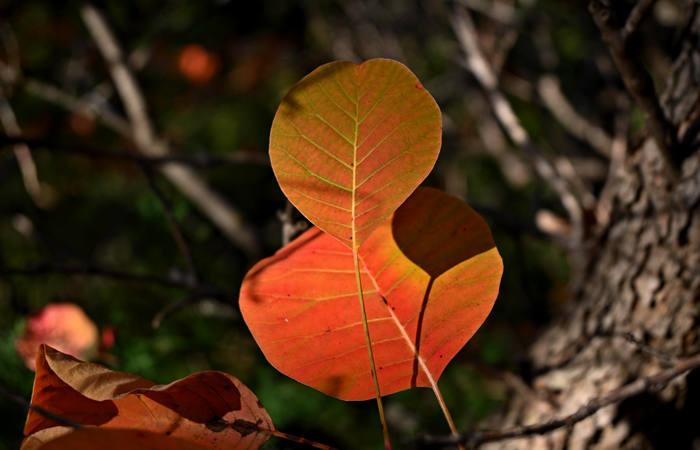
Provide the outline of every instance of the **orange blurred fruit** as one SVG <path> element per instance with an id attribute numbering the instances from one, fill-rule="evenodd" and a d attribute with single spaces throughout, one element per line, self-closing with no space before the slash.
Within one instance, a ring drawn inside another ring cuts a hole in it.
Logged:
<path id="1" fill-rule="evenodd" d="M 220 66 L 220 62 L 218 57 L 201 46 L 194 44 L 186 45 L 179 53 L 178 58 L 178 68 L 181 74 L 194 83 L 204 84 L 211 80 L 218 71 Z"/>

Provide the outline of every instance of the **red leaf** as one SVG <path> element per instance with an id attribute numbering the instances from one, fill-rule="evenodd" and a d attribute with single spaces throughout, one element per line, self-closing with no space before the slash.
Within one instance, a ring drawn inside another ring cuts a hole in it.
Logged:
<path id="1" fill-rule="evenodd" d="M 72 422 L 108 428 L 125 428 L 172 436 L 214 449 L 259 448 L 270 436 L 263 431 L 242 433 L 234 426 L 240 419 L 256 424 L 260 430 L 275 430 L 271 420 L 253 393 L 235 377 L 219 372 L 200 372 L 164 386 L 155 386 L 152 382 L 131 374 L 111 371 L 99 365 L 82 362 L 42 344 L 37 357 L 37 370 L 31 403 Z M 34 410 L 30 410 L 25 427 L 25 436 L 59 425 Z"/>
<path id="2" fill-rule="evenodd" d="M 381 392 L 385 395 L 416 386 L 429 386 L 438 379 L 447 364 L 472 336 L 488 315 L 496 298 L 502 272 L 502 263 L 487 225 L 480 216 L 460 200 L 434 189 L 420 188 L 359 248 L 364 265 L 362 281 Z M 286 375 L 328 394 L 346 400 L 366 400 L 374 395 L 357 297 L 351 250 L 317 228 L 313 228 L 271 257 L 260 262 L 250 270 L 243 282 L 240 297 L 240 305 L 243 316 L 254 337 L 270 363 Z"/>
<path id="3" fill-rule="evenodd" d="M 358 65 L 347 62 L 335 62 L 319 67 L 293 87 L 283 100 L 274 118 L 270 139 L 270 156 L 273 169 L 282 190 L 289 200 L 315 225 L 352 247 L 353 238 L 358 246 L 397 209 L 433 168 L 441 143 L 441 117 L 439 108 L 428 92 L 421 88 L 420 82 L 406 67 L 396 61 L 377 59 Z"/>

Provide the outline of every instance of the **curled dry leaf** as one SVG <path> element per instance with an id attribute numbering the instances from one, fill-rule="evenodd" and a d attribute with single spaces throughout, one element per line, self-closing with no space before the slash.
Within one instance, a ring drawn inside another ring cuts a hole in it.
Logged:
<path id="1" fill-rule="evenodd" d="M 348 62 L 334 62 L 319 67 L 295 85 L 283 99 L 273 121 L 270 136 L 270 155 L 272 167 L 282 190 L 289 200 L 315 225 L 351 247 L 354 239 L 357 247 L 395 211 L 428 174 L 436 161 L 441 145 L 441 113 L 435 101 L 409 69 L 394 60 L 374 59 L 359 65 Z"/>
<path id="2" fill-rule="evenodd" d="M 170 436 L 212 449 L 254 449 L 263 444 L 270 435 L 263 430 L 274 430 L 274 425 L 255 395 L 237 379 L 224 373 L 211 371 L 197 373 L 167 385 L 158 385 L 135 375 L 111 371 L 99 365 L 79 361 L 42 344 L 37 356 L 37 369 L 31 403 L 74 423 L 109 429 L 128 429 Z M 32 409 L 28 415 L 24 432 L 27 437 L 22 450 L 32 450 L 51 429 L 57 427 L 57 423 Z M 242 431 L 238 425 L 242 421 L 256 426 Z"/>
<path id="3" fill-rule="evenodd" d="M 430 386 L 435 383 L 448 363 L 472 336 L 488 315 L 497 297 L 503 266 L 487 225 L 479 215 L 459 199 L 432 188 L 420 188 L 399 208 L 393 216 L 376 230 L 359 249 L 363 265 L 362 282 L 381 392 L 385 395 L 416 386 Z M 251 332 L 270 363 L 286 375 L 328 394 L 346 400 L 363 400 L 375 397 L 360 314 L 356 305 L 356 289 L 351 250 L 317 228 L 313 228 L 271 257 L 261 261 L 250 270 L 243 282 L 240 297 L 241 312 Z"/>
<path id="4" fill-rule="evenodd" d="M 96 354 L 99 342 L 98 328 L 79 306 L 73 303 L 54 303 L 46 305 L 40 312 L 28 319 L 25 329 L 15 343 L 15 347 L 29 369 L 34 370 L 37 352 L 41 344 L 47 344 L 63 352 L 82 359 L 90 359 Z"/>

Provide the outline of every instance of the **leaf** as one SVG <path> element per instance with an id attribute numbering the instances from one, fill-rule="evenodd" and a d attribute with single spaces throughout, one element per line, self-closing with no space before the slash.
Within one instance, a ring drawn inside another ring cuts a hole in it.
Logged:
<path id="1" fill-rule="evenodd" d="M 73 303 L 54 303 L 46 305 L 41 311 L 28 319 L 24 332 L 15 342 L 15 347 L 29 369 L 35 370 L 36 355 L 40 345 L 44 343 L 54 347 L 63 352 L 82 359 L 88 359 L 96 354 L 99 340 L 98 328 L 79 306 Z"/>
<path id="2" fill-rule="evenodd" d="M 93 427 L 76 430 L 68 429 L 61 435 L 52 439 L 50 438 L 43 441 L 39 438 L 35 438 L 30 447 L 23 444 L 23 450 L 92 450 L 96 448 L 103 450 L 119 450 L 128 449 L 151 450 L 206 450 L 206 447 L 194 443 L 190 441 L 166 435 L 139 430 L 129 429 L 113 429 Z M 49 431 L 53 429 L 42 430 Z"/>
<path id="3" fill-rule="evenodd" d="M 268 439 L 269 434 L 261 430 L 274 430 L 274 426 L 266 412 L 253 393 L 237 379 L 224 373 L 211 371 L 197 373 L 167 385 L 158 385 L 135 375 L 111 371 L 99 365 L 82 362 L 42 344 L 37 357 L 37 369 L 31 403 L 75 423 L 100 427 L 133 429 L 176 437 L 213 449 L 257 448 Z M 59 424 L 32 409 L 28 415 L 24 430 L 26 437 Z M 241 431 L 237 425 L 241 419 L 260 427 L 256 432 Z"/>
<path id="4" fill-rule="evenodd" d="M 403 65 L 393 60 L 375 59 L 359 65 L 348 62 L 334 62 L 319 67 L 295 85 L 283 99 L 272 124 L 270 140 L 270 156 L 273 169 L 284 195 L 313 223 L 352 248 L 353 235 L 358 246 L 395 211 L 428 174 L 436 161 L 441 143 L 441 115 L 437 104 L 412 73 Z"/>
<path id="5" fill-rule="evenodd" d="M 482 218 L 467 205 L 454 197 L 431 188 L 420 188 L 359 249 L 363 261 L 362 282 L 381 391 L 384 395 L 417 386 L 430 386 L 437 380 L 447 364 L 472 336 L 488 315 L 497 296 L 503 266 L 487 225 Z M 346 400 L 366 400 L 374 396 L 360 314 L 357 307 L 352 255 L 349 249 L 317 228 L 312 228 L 273 256 L 260 262 L 250 270 L 243 281 L 240 297 L 241 312 L 256 341 L 271 364 L 290 377 L 330 395 Z"/>

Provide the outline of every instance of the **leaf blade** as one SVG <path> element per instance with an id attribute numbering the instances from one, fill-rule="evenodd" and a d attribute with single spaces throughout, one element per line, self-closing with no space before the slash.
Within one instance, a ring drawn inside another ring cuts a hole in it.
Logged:
<path id="1" fill-rule="evenodd" d="M 403 65 L 395 61 L 378 59 L 358 65 L 346 62 L 335 62 L 320 67 L 300 81 L 284 98 L 275 116 L 270 135 L 270 156 L 273 169 L 282 190 L 294 205 L 313 223 L 351 247 L 354 239 L 358 247 L 402 203 L 427 175 L 434 165 L 441 143 L 441 121 L 439 107 L 413 74 Z M 387 196 L 382 187 L 392 184 L 392 194 Z M 360 199 L 364 199 L 364 206 L 360 209 Z"/>
<path id="2" fill-rule="evenodd" d="M 274 430 L 274 425 L 254 394 L 237 379 L 224 373 L 211 371 L 194 374 L 167 385 L 157 386 L 145 379 L 129 374 L 111 371 L 99 365 L 82 362 L 42 344 L 37 357 L 37 371 L 32 398 L 33 404 L 73 422 L 105 428 L 125 428 L 176 437 L 209 448 L 259 448 L 270 436 L 263 432 L 243 435 L 230 426 L 212 428 L 212 424 L 231 424 L 240 419 L 259 424 L 261 429 Z M 29 436 L 56 426 L 55 422 L 30 409 L 25 426 L 25 435 Z"/>
<path id="3" fill-rule="evenodd" d="M 415 386 L 431 386 L 430 376 L 437 380 L 449 361 L 471 337 L 487 316 L 495 300 L 502 271 L 502 263 L 485 222 L 474 211 L 457 199 L 433 189 L 419 188 L 395 214 L 374 233 L 360 249 L 364 265 L 361 276 L 374 352 L 379 373 L 381 392 L 385 395 Z M 360 315 L 353 290 L 352 252 L 339 242 L 316 228 L 308 231 L 272 257 L 262 261 L 249 272 L 242 285 L 240 305 L 243 316 L 255 339 L 270 363 L 285 374 L 330 395 L 347 400 L 364 400 L 374 397 Z M 471 292 L 471 301 L 462 301 L 465 288 Z M 414 241 L 422 236 L 423 242 L 416 246 Z M 423 362 L 427 371 L 419 369 Z"/>

